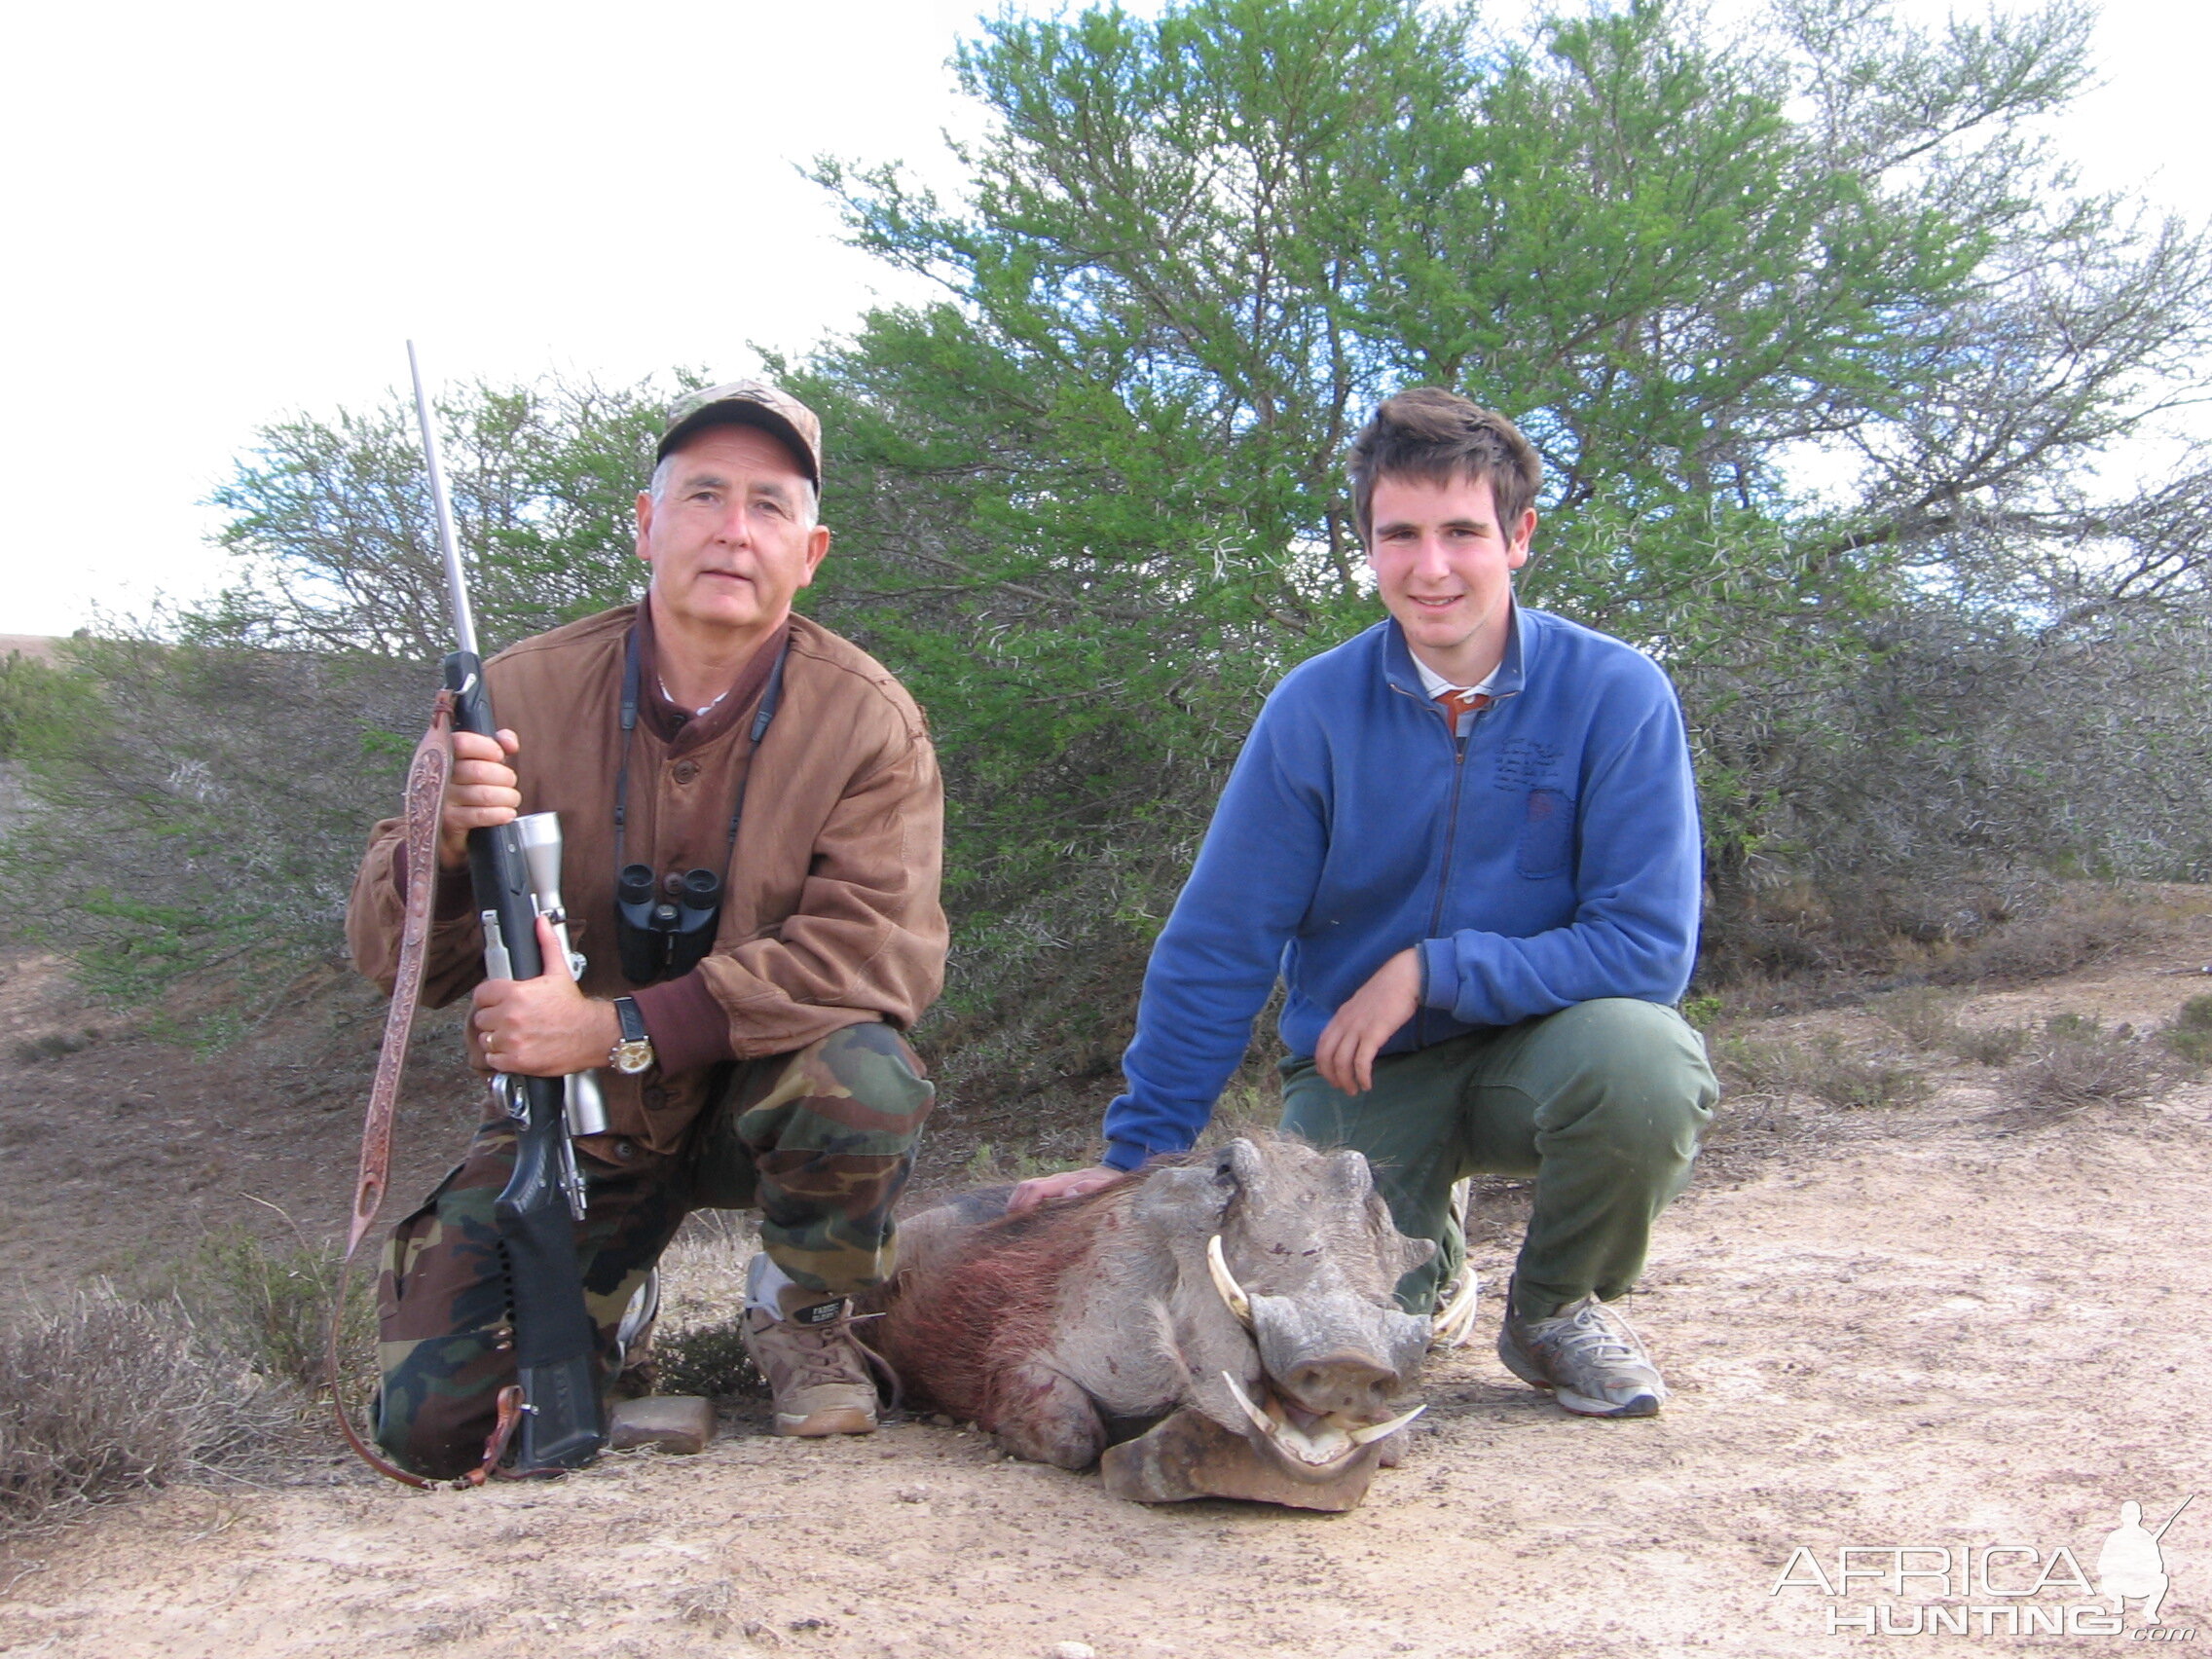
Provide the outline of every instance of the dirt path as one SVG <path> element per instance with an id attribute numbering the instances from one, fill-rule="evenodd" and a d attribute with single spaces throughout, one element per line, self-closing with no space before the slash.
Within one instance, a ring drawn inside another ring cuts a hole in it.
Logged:
<path id="1" fill-rule="evenodd" d="M 17 1559 L 0 1611 L 0 1652 L 233 1659 L 414 1650 L 456 1655 L 1046 1656 L 1073 1641 L 1107 1659 L 1834 1652 L 1829 1618 L 1921 1622 L 1931 1601 L 1968 1629 L 1943 1641 L 1983 1650 L 2112 1645 L 2067 1564 L 2088 1575 L 2125 1499 L 2157 1526 L 2193 1491 L 2204 1494 L 2164 1539 L 2167 1632 L 2212 1641 L 2212 1444 L 2201 1393 L 2212 1360 L 2201 1303 L 2212 1263 L 2212 1085 L 2181 1084 L 2154 1104 L 2036 1120 L 2006 1108 L 1988 1074 L 1965 1068 L 1910 1110 L 1769 1116 L 1741 1110 L 1706 1176 L 1663 1222 L 1645 1288 L 1628 1305 L 1677 1392 L 1661 1419 L 1616 1424 L 1570 1419 L 1507 1377 L 1482 1343 L 1431 1369 L 1429 1414 L 1407 1465 L 1380 1476 L 1366 1508 L 1336 1518 L 1213 1502 L 1151 1510 L 1110 1500 L 1093 1478 L 1002 1460 L 973 1432 L 900 1421 L 867 1442 L 784 1444 L 736 1419 L 701 1457 L 629 1456 L 563 1483 L 424 1496 L 375 1485 L 341 1461 L 280 1489 L 181 1489 L 116 1511 Z M 1969 1019 L 2018 1018 L 2064 1006 L 2150 1022 L 2203 986 L 2137 963 L 1972 1004 Z M 695 1247 L 683 1266 L 692 1300 L 728 1281 L 729 1262 Z M 2073 1635 L 2009 1635 L 2024 1607 L 2077 1624 Z M 1889 1549 L 1923 1548 L 1903 1565 L 1950 1576 L 1899 1583 Z M 1481 1250 L 1487 1284 L 1502 1282 L 1507 1253 L 1495 1235 Z M 1828 1596 L 1842 1548 L 1865 1577 Z"/>
<path id="2" fill-rule="evenodd" d="M 2212 1360 L 2200 1314 L 2212 1259 L 2212 1090 L 2191 1086 L 2151 1109 L 2113 1109 L 2030 1132 L 1994 1129 L 1955 1099 L 1863 1128 L 1812 1168 L 1691 1194 L 1670 1217 L 1635 1317 L 1666 1363 L 1677 1396 L 1659 1420 L 1612 1425 L 1573 1419 L 1511 1381 L 1479 1346 L 1436 1368 L 1425 1435 L 1360 1511 L 1331 1519 L 1215 1502 L 1151 1511 L 1107 1499 L 1094 1479 L 996 1459 L 975 1434 L 904 1422 L 866 1442 L 793 1446 L 742 1431 L 689 1461 L 640 1455 L 562 1484 L 426 1497 L 365 1487 L 341 1469 L 327 1490 L 172 1492 L 64 1539 L 14 1587 L 0 1621 L 6 1651 L 239 1658 L 424 1649 L 462 1655 L 908 1654 L 1044 1655 L 1065 1641 L 1113 1656 L 1771 1653 L 1833 1650 L 1825 1614 L 1892 1607 L 1897 1622 L 1935 1586 L 1862 1584 L 1833 1600 L 1812 1583 L 1769 1594 L 1799 1545 L 1832 1577 L 1839 1547 L 1983 1547 L 2070 1548 L 2087 1572 L 2123 1498 L 2141 1500 L 2154 1523 L 2212 1476 L 2200 1385 Z M 2212 1623 L 2212 1515 L 2191 1513 L 2165 1540 L 2169 1626 Z M 1949 1604 L 2004 1606 L 1969 1580 Z M 1996 1588 L 2016 1587 L 2017 1556 L 1998 1564 Z M 2001 1617 L 1977 1647 L 2012 1648 Z M 2052 1586 L 2038 1608 L 2085 1602 Z"/>

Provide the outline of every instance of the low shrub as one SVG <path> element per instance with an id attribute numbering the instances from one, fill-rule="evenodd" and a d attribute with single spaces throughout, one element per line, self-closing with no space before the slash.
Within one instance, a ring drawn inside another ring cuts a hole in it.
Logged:
<path id="1" fill-rule="evenodd" d="M 651 1354 L 652 1384 L 658 1393 L 701 1395 L 713 1399 L 767 1397 L 768 1384 L 742 1346 L 740 1320 L 732 1320 L 656 1336 Z"/>
<path id="2" fill-rule="evenodd" d="M 2183 1005 L 2173 1019 L 2160 1033 L 2160 1038 L 2167 1051 L 2187 1064 L 2196 1067 L 2212 1066 L 2212 995 L 2203 995 L 2192 999 Z"/>
<path id="3" fill-rule="evenodd" d="M 1976 940 L 1972 946 L 1934 970 L 1935 978 L 1954 984 L 2021 984 L 2053 978 L 2116 955 L 2155 936 L 2158 925 L 2143 904 L 2120 893 L 2092 888 L 2066 891 L 2052 906 L 2021 916 Z"/>

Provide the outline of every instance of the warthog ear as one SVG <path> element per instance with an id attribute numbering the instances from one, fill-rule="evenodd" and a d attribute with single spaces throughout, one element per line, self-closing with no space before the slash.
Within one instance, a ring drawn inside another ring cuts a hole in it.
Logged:
<path id="1" fill-rule="evenodd" d="M 1433 1240 L 1413 1237 L 1400 1232 L 1381 1196 L 1378 1192 L 1369 1198 L 1368 1211 L 1371 1229 L 1383 1247 L 1386 1262 L 1388 1246 L 1394 1243 L 1399 1249 L 1403 1264 L 1400 1274 L 1424 1265 L 1437 1255 L 1439 1247 Z"/>
<path id="2" fill-rule="evenodd" d="M 1131 1214 L 1137 1221 L 1168 1236 L 1190 1241 L 1202 1239 L 1218 1231 L 1225 1211 L 1237 1189 L 1234 1176 L 1224 1180 L 1219 1158 L 1202 1163 L 1149 1170 L 1137 1192 Z"/>
<path id="3" fill-rule="evenodd" d="M 1356 1150 L 1345 1149 L 1332 1154 L 1323 1164 L 1324 1179 L 1356 1205 L 1363 1203 L 1374 1191 L 1373 1171 L 1366 1157 Z"/>
<path id="4" fill-rule="evenodd" d="M 1233 1191 L 1254 1192 L 1260 1188 L 1265 1179 L 1265 1165 L 1258 1148 L 1248 1139 L 1239 1137 L 1227 1143 L 1216 1152 L 1213 1161 L 1213 1177 L 1218 1184 Z"/>

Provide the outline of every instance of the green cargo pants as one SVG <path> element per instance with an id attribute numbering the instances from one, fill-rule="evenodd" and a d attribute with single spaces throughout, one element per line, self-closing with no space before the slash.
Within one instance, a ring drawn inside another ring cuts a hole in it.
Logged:
<path id="1" fill-rule="evenodd" d="M 1348 1146 L 1365 1154 L 1399 1230 L 1439 1244 L 1437 1256 L 1400 1280 L 1397 1297 L 1408 1311 L 1428 1312 L 1464 1259 L 1465 1246 L 1449 1199 L 1455 1182 L 1476 1172 L 1534 1178 L 1533 1211 L 1516 1268 L 1514 1302 L 1522 1318 L 1542 1318 L 1592 1293 L 1606 1301 L 1627 1293 L 1643 1268 L 1652 1222 L 1685 1184 L 1718 1091 L 1700 1038 L 1673 1009 L 1631 999 L 1599 999 L 1509 1027 L 1473 1032 L 1417 1051 L 1378 1058 L 1371 1090 L 1351 1097 L 1329 1086 L 1307 1056 L 1283 1061 L 1284 1129 L 1322 1147 Z"/>
<path id="2" fill-rule="evenodd" d="M 893 1204 L 911 1171 L 914 1148 L 935 1096 L 917 1058 L 893 1027 L 872 1022 L 847 1027 L 800 1051 L 737 1066 L 716 1102 L 704 1110 L 682 1156 L 660 1158 L 638 1149 L 619 1166 L 581 1157 L 589 1204 L 576 1235 L 587 1309 L 598 1328 L 601 1382 L 610 1381 L 620 1361 L 616 1339 L 620 1318 L 686 1214 L 696 1207 L 759 1209 L 763 1248 L 794 1284 L 828 1299 L 877 1284 L 893 1270 Z M 502 1117 L 480 1125 L 463 1161 L 388 1239 L 378 1285 L 381 1382 L 375 1437 L 397 1463 L 436 1479 L 475 1466 L 496 1419 L 498 1393 L 515 1378 L 511 1334 L 494 1205 L 513 1167 L 515 1133 Z"/>

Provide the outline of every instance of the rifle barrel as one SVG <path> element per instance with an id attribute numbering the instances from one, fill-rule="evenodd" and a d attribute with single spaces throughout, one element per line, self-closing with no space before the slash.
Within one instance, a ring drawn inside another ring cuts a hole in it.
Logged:
<path id="1" fill-rule="evenodd" d="M 406 342 L 417 413 L 432 494 L 436 522 L 460 648 L 473 659 L 479 655 L 476 631 L 461 560 L 456 531 L 443 470 L 442 455 L 414 342 Z"/>
<path id="2" fill-rule="evenodd" d="M 2192 1492 L 2153 1535 L 2153 1542 L 2159 1541 L 2181 1514 L 2194 1500 L 2195 1493 Z"/>

